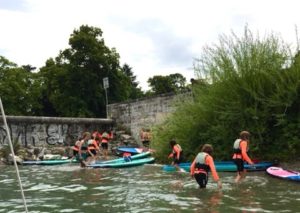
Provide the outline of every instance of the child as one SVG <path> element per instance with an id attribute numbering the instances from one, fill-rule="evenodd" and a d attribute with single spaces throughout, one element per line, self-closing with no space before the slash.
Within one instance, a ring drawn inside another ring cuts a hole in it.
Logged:
<path id="1" fill-rule="evenodd" d="M 183 157 L 182 155 L 183 151 L 181 147 L 175 140 L 171 140 L 169 143 L 171 148 L 172 148 L 172 151 L 168 157 L 169 158 L 173 158 L 172 165 L 174 165 L 177 169 L 177 170 L 181 171 L 183 170 L 179 168 L 179 165 L 182 161 Z"/>
<path id="2" fill-rule="evenodd" d="M 208 144 L 204 144 L 201 150 L 196 157 L 191 166 L 190 171 L 191 176 L 195 178 L 201 189 L 202 188 L 206 188 L 206 186 L 208 182 L 208 175 L 209 169 L 212 173 L 213 179 L 217 182 L 218 186 L 218 188 L 222 188 L 222 184 L 216 171 L 213 159 L 211 155 L 213 151 L 212 145 Z"/>
<path id="3" fill-rule="evenodd" d="M 247 131 L 242 131 L 240 134 L 240 138 L 236 140 L 235 141 L 233 147 L 233 152 L 234 152 L 233 156 L 233 160 L 237 167 L 237 175 L 235 179 L 236 184 L 237 183 L 240 182 L 244 177 L 245 179 L 246 171 L 244 168 L 244 161 L 248 162 L 251 165 L 253 165 L 253 163 L 251 159 L 249 157 L 247 153 L 248 151 L 250 139 L 250 133 Z"/>

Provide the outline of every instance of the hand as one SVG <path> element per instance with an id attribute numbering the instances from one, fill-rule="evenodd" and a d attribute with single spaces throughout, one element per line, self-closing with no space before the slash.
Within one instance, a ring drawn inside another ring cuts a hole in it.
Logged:
<path id="1" fill-rule="evenodd" d="M 217 183 L 219 189 L 222 189 L 222 183 L 219 179 Z"/>

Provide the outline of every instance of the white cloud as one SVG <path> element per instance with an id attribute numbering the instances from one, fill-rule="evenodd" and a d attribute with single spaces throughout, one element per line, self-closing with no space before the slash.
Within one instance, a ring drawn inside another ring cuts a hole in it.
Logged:
<path id="1" fill-rule="evenodd" d="M 296 44 L 295 25 L 299 26 L 300 14 L 298 12 L 299 4 L 297 0 L 267 0 L 263 1 L 257 0 L 228 0 L 224 1 L 220 0 L 203 1 L 195 0 L 142 0 L 42 0 L 11 0 L 9 4 L 0 4 L 1 29 L 0 40 L 0 54 L 21 65 L 28 64 L 39 67 L 43 66 L 48 58 L 57 56 L 58 52 L 68 46 L 68 39 L 73 30 L 83 24 L 102 28 L 104 38 L 108 47 L 115 47 L 120 54 L 122 63 L 128 63 L 132 68 L 143 88 L 147 89 L 147 79 L 155 75 L 165 75 L 177 72 L 182 73 L 188 80 L 194 76 L 192 68 L 193 58 L 201 56 L 202 46 L 217 42 L 219 34 L 229 34 L 232 30 L 238 34 L 242 33 L 246 23 L 252 31 L 258 32 L 262 35 L 273 31 L 279 33 L 288 42 Z"/>

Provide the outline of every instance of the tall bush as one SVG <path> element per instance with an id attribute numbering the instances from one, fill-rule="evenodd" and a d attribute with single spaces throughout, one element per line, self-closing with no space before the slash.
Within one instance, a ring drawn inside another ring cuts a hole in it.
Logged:
<path id="1" fill-rule="evenodd" d="M 240 131 L 247 130 L 252 133 L 250 148 L 252 156 L 262 159 L 271 159 L 278 158 L 286 160 L 295 157 L 299 151 L 300 141 L 297 132 L 300 126 L 299 110 L 300 74 L 298 57 L 292 57 L 290 47 L 276 36 L 272 34 L 262 38 L 253 35 L 249 29 L 245 28 L 243 36 L 239 37 L 233 33 L 229 36 L 220 36 L 219 43 L 204 48 L 202 56 L 196 61 L 195 71 L 202 80 L 197 84 L 193 84 L 193 100 L 180 104 L 175 112 L 162 124 L 155 127 L 153 145 L 158 151 L 158 157 L 164 160 L 169 149 L 168 142 L 171 138 L 175 138 L 182 146 L 189 161 L 200 149 L 201 145 L 208 143 L 212 144 L 215 150 L 214 154 L 217 159 L 227 159 L 231 158 L 233 141 L 237 138 Z"/>

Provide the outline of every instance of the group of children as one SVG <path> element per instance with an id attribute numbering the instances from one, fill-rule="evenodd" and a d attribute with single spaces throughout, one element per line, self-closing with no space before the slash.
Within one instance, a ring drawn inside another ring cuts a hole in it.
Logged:
<path id="1" fill-rule="evenodd" d="M 222 188 L 222 184 L 215 167 L 214 162 L 212 155 L 213 149 L 212 145 L 208 144 L 204 144 L 201 150 L 196 157 L 192 163 L 190 168 L 190 172 L 191 176 L 195 178 L 200 187 L 201 188 L 205 188 L 208 182 L 208 172 L 211 171 L 213 178 L 217 183 L 219 188 Z M 242 131 L 239 138 L 234 142 L 233 147 L 233 155 L 232 159 L 237 167 L 237 175 L 234 182 L 240 182 L 244 178 L 246 174 L 246 170 L 244 168 L 244 160 L 251 165 L 253 165 L 252 161 L 249 157 L 247 153 L 249 148 L 250 137 L 250 133 L 247 131 Z M 175 140 L 171 140 L 170 145 L 172 148 L 172 152 L 169 156 L 169 158 L 173 158 L 172 164 L 179 169 L 179 163 L 182 162 L 182 155 L 183 151 L 179 144 L 177 144 Z"/>
<path id="2" fill-rule="evenodd" d="M 90 132 L 84 132 L 81 138 L 80 138 L 76 141 L 74 146 L 72 147 L 73 151 L 73 157 L 75 157 L 80 161 L 82 168 L 91 162 L 95 161 L 98 154 L 99 156 L 100 152 L 100 147 L 102 148 L 103 152 L 104 158 L 107 159 L 108 153 L 108 142 L 113 139 L 113 132 L 105 130 L 101 132 L 95 131 L 91 134 Z"/>

